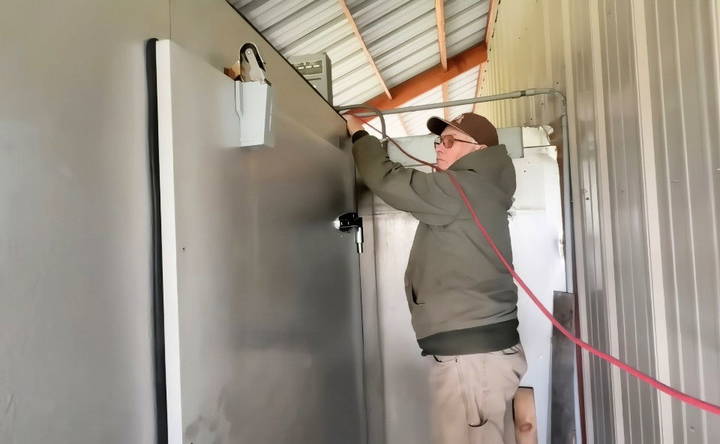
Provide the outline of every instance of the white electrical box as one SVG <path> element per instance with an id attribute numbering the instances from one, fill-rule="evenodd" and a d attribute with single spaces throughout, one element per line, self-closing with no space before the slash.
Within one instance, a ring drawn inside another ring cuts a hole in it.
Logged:
<path id="1" fill-rule="evenodd" d="M 240 127 L 240 147 L 249 148 L 261 148 L 274 146 L 272 130 L 272 87 L 268 84 L 260 82 L 249 82 L 235 81 L 235 105 Z"/>

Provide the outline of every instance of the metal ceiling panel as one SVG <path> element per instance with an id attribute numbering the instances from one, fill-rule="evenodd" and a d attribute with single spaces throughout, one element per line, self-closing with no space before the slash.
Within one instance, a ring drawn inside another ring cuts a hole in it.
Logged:
<path id="1" fill-rule="evenodd" d="M 228 0 L 232 5 L 267 38 L 284 57 L 326 52 L 332 61 L 334 104 L 339 105 L 366 101 L 380 94 L 384 91 L 343 12 L 339 2 L 335 0 Z M 385 83 L 391 88 L 439 64 L 440 60 L 437 27 L 433 0 L 347 0 L 348 7 Z M 445 1 L 447 53 L 449 58 L 483 41 L 490 1 L 462 0 Z"/>

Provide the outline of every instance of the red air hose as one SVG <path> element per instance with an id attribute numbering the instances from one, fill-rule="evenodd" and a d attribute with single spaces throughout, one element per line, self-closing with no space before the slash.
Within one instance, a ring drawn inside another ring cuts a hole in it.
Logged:
<path id="1" fill-rule="evenodd" d="M 593 347 L 572 334 L 556 319 L 529 288 L 500 251 L 478 217 L 464 190 L 453 174 L 448 171 L 438 169 L 439 171 L 446 173 L 457 190 L 466 207 L 469 211 L 475 224 L 495 253 L 498 258 L 537 307 L 564 336 L 581 348 L 610 363 L 661 391 L 688 404 L 720 416 L 720 406 L 702 400 L 675 389 L 657 380 L 616 358 Z M 437 169 L 435 165 L 417 158 L 408 153 L 393 139 L 388 136 L 388 140 L 395 144 L 402 153 L 421 164 Z M 374 127 L 368 124 L 374 130 L 380 132 Z"/>

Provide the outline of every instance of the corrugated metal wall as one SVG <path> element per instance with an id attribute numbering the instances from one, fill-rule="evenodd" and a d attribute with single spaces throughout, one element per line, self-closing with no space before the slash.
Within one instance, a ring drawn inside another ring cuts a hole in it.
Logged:
<path id="1" fill-rule="evenodd" d="M 557 87 L 568 96 L 578 277 L 576 290 L 580 294 L 583 336 L 592 344 L 686 392 L 720 404 L 720 263 L 718 248 L 720 177 L 720 67 L 718 2 L 710 0 L 688 2 L 645 0 L 540 0 L 536 2 L 500 2 L 481 94 L 486 95 L 525 88 Z M 720 438 L 720 419 L 674 401 L 597 360 L 584 357 L 589 438 L 595 443 L 711 443 Z M 551 123 L 561 112 L 556 99 L 537 98 L 478 105 L 477 110 L 491 118 L 498 126 Z"/>
<path id="2" fill-rule="evenodd" d="M 648 97 L 652 103 L 650 125 L 656 169 L 658 212 L 662 266 L 670 357 L 669 368 L 673 384 L 716 403 L 720 403 L 720 299 L 720 266 L 718 234 L 720 230 L 720 79 L 720 4 L 714 0 L 682 2 L 645 0 L 649 70 Z M 720 419 L 674 403 L 672 407 L 674 423 L 686 425 L 674 429 L 675 442 L 717 442 L 720 438 Z"/>

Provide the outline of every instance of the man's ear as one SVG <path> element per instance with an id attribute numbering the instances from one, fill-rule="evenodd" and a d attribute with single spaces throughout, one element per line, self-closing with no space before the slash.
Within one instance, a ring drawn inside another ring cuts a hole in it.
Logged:
<path id="1" fill-rule="evenodd" d="M 477 145 L 477 150 L 483 150 L 489 147 L 488 146 L 488 145 L 483 144 L 481 145 Z"/>

